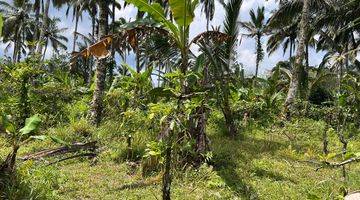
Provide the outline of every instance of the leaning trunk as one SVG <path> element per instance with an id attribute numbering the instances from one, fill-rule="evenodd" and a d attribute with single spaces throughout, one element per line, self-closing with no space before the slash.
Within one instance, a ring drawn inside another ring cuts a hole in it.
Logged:
<path id="1" fill-rule="evenodd" d="M 102 117 L 103 103 L 103 99 L 105 87 L 106 73 L 106 59 L 98 59 L 96 62 L 95 83 L 95 87 L 91 108 L 91 120 L 93 124 L 98 125 L 100 124 Z M 108 33 L 108 2 L 106 1 L 100 1 L 99 6 L 100 10 L 99 25 L 99 32 L 100 38 L 107 35 Z"/>
<path id="2" fill-rule="evenodd" d="M 303 71 L 304 65 L 303 67 L 303 62 L 305 55 L 306 33 L 309 20 L 309 0 L 304 0 L 304 5 L 303 5 L 301 22 L 300 27 L 300 36 L 299 34 L 300 40 L 299 45 L 297 49 L 295 64 L 293 67 L 292 73 L 292 77 L 289 88 L 287 96 L 285 103 L 285 110 L 286 114 L 290 114 L 290 110 L 292 110 L 293 105 L 298 94 L 300 86 L 299 87 L 301 75 Z"/>

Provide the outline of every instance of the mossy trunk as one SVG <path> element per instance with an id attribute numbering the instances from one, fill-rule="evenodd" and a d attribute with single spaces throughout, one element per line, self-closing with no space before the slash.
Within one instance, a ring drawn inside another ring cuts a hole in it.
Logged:
<path id="1" fill-rule="evenodd" d="M 165 151 L 165 165 L 163 177 L 163 187 L 162 191 L 163 195 L 162 194 L 163 200 L 170 200 L 171 198 L 170 193 L 171 195 L 171 183 L 172 179 L 171 174 L 171 155 L 172 151 L 171 147 L 171 143 L 169 142 Z"/>

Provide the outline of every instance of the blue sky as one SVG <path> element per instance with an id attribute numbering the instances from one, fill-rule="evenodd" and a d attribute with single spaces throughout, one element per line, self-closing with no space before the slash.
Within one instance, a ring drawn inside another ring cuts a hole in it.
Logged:
<path id="1" fill-rule="evenodd" d="M 238 53 L 237 58 L 239 62 L 243 64 L 247 74 L 253 74 L 255 70 L 255 42 L 252 38 L 241 37 L 241 44 L 237 46 Z M 259 6 L 264 6 L 266 11 L 266 18 L 270 16 L 271 11 L 277 8 L 277 3 L 273 0 L 244 0 L 241 10 L 241 14 L 239 21 L 249 21 L 249 12 L 251 9 L 255 9 Z M 53 17 L 58 17 L 62 20 L 58 27 L 66 27 L 68 29 L 65 35 L 69 40 L 68 45 L 70 50 L 71 48 L 74 28 L 74 24 L 71 16 L 67 17 L 65 16 L 66 8 L 64 8 L 59 10 L 52 8 L 49 14 Z M 282 60 L 287 60 L 289 56 L 288 54 L 283 55 L 282 48 L 271 55 L 270 57 L 266 54 L 264 61 L 260 64 L 260 74 L 267 74 L 267 72 L 273 68 L 276 63 Z M 201 6 L 199 6 L 196 11 L 196 17 L 190 29 L 191 29 L 190 37 L 193 37 L 206 30 L 206 22 L 204 14 L 201 13 Z M 128 6 L 124 9 L 116 12 L 116 18 L 123 17 L 127 19 L 134 19 L 137 11 L 133 6 Z M 222 25 L 225 13 L 221 6 L 217 1 L 216 6 L 216 10 L 214 19 L 210 24 L 214 26 L 220 26 Z M 91 25 L 88 14 L 85 14 L 80 22 L 78 32 L 85 34 L 91 31 Z M 310 49 L 310 65 L 316 65 L 320 63 L 324 53 L 316 53 L 314 49 Z M 8 53 L 4 52 L 5 44 L 0 44 L 0 57 L 7 55 L 11 55 L 11 49 Z M 265 50 L 266 48 L 266 42 L 267 38 L 263 38 L 263 44 Z M 51 49 L 46 53 L 49 57 L 52 53 Z M 6 0 L 7 2 L 11 2 L 13 0 Z M 129 59 L 130 64 L 134 64 Z M 120 1 L 122 5 L 123 0 Z M 242 29 L 240 32 L 244 32 Z"/>

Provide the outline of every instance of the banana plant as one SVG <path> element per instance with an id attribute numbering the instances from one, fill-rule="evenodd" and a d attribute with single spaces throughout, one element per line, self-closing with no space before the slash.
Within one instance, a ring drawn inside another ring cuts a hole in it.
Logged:
<path id="1" fill-rule="evenodd" d="M 37 115 L 27 118 L 24 127 L 16 131 L 15 125 L 11 121 L 11 117 L 3 113 L 1 117 L 0 124 L 0 133 L 3 132 L 7 135 L 12 146 L 12 152 L 8 154 L 6 159 L 0 166 L 0 173 L 13 173 L 15 170 L 17 153 L 20 148 L 32 140 L 43 140 L 47 137 L 43 136 L 35 135 L 41 123 L 41 118 Z"/>
<path id="2" fill-rule="evenodd" d="M 189 31 L 190 25 L 195 17 L 195 10 L 200 1 L 196 0 L 169 0 L 169 3 L 172 15 L 176 23 L 174 23 L 166 17 L 164 10 L 159 3 L 153 3 L 149 4 L 147 0 L 126 0 L 126 2 L 130 3 L 136 6 L 140 11 L 145 12 L 154 20 L 163 26 L 169 32 L 172 39 L 180 50 L 182 58 L 181 71 L 185 74 L 187 69 L 188 61 L 189 39 Z"/>

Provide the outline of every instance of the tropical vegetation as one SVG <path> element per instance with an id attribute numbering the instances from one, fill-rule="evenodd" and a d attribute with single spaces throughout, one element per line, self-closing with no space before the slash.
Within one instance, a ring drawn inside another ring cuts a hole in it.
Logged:
<path id="1" fill-rule="evenodd" d="M 338 199 L 359 198 L 360 192 L 360 55 L 360 0 L 273 0 L 244 12 L 244 0 L 101 0 L 2 0 L 0 6 L 0 79 L 0 199 L 263 199 Z M 240 61 L 248 58 L 242 58 L 243 39 L 253 42 L 253 66 L 246 66 Z M 135 18 L 119 18 L 128 8 L 136 11 Z M 219 9 L 224 14 L 221 24 L 212 24 Z M 197 20 L 205 18 L 202 33 L 196 32 Z M 273 67 L 268 61 L 270 57 L 284 54 Z M 68 27 L 61 21 L 70 17 L 73 23 Z M 53 15 L 55 9 L 63 11 L 60 17 Z M 266 7 L 270 3 L 276 7 L 272 10 Z M 84 34 L 82 21 L 87 21 Z"/>

